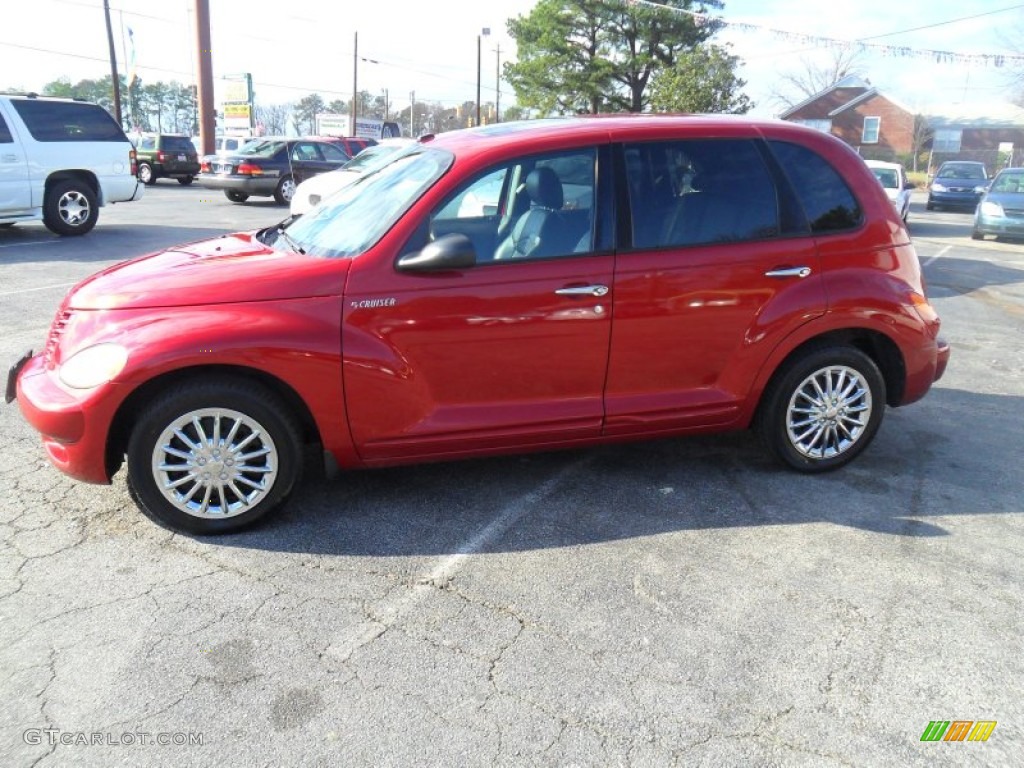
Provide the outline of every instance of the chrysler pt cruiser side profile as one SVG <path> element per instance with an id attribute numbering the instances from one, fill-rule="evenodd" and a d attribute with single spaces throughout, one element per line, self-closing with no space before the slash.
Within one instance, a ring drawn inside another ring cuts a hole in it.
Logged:
<path id="1" fill-rule="evenodd" d="M 878 431 L 886 407 L 914 403 L 942 375 L 949 357 L 906 228 L 861 158 L 837 139 L 793 124 L 716 116 L 605 116 L 501 124 L 425 138 L 303 216 L 257 232 L 232 234 L 173 248 L 111 267 L 81 282 L 64 298 L 42 352 L 14 366 L 7 391 L 40 434 L 52 464 L 79 480 L 106 484 L 125 461 L 129 490 L 142 511 L 163 526 L 199 534 L 223 533 L 255 522 L 286 500 L 310 455 L 349 469 L 754 427 L 771 455 L 798 471 L 837 469 L 864 450 Z"/>

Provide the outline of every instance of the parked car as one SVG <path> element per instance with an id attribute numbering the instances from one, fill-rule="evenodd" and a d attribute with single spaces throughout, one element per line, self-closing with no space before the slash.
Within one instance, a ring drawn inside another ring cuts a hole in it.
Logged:
<path id="1" fill-rule="evenodd" d="M 1005 168 L 997 174 L 976 209 L 972 234 L 972 238 L 977 240 L 984 239 L 985 235 L 1024 237 L 1024 168 Z"/>
<path id="2" fill-rule="evenodd" d="M 48 229 L 59 235 L 82 235 L 92 230 L 98 220 L 99 208 L 108 204 L 138 200 L 145 189 L 136 179 L 136 151 L 121 128 L 103 108 L 95 104 L 74 100 L 39 97 L 35 95 L 0 95 L 0 228 L 7 229 L 21 222 L 41 220 Z"/>
<path id="3" fill-rule="evenodd" d="M 947 161 L 942 164 L 931 182 L 926 208 L 930 210 L 942 207 L 975 209 L 987 187 L 988 175 L 984 163 L 969 161 Z"/>
<path id="4" fill-rule="evenodd" d="M 909 212 L 911 193 L 913 186 L 908 180 L 905 168 L 901 164 L 881 161 L 867 160 L 866 163 L 885 190 L 887 195 L 904 222 L 906 222 Z"/>
<path id="5" fill-rule="evenodd" d="M 216 155 L 228 155 L 235 154 L 251 142 L 257 140 L 257 137 L 246 135 L 217 135 L 215 138 L 215 149 L 214 151 Z"/>
<path id="6" fill-rule="evenodd" d="M 252 196 L 273 196 L 276 202 L 283 205 L 290 203 L 298 184 L 318 174 L 339 168 L 350 159 L 336 139 L 318 138 L 266 138 L 249 143 L 235 154 L 222 157 L 204 157 L 199 184 L 208 189 L 221 190 L 231 202 L 242 203 Z"/>
<path id="7" fill-rule="evenodd" d="M 382 162 L 393 153 L 416 143 L 414 139 L 386 139 L 363 150 L 339 169 L 318 175 L 299 184 L 291 200 L 290 211 L 292 215 L 301 215 L 326 198 L 353 182 L 366 172 Z"/>
<path id="8" fill-rule="evenodd" d="M 376 139 L 364 137 L 332 137 L 332 139 L 338 143 L 351 158 L 353 158 L 364 150 L 379 143 Z"/>
<path id="9" fill-rule="evenodd" d="M 183 185 L 190 185 L 201 169 L 196 149 L 189 136 L 173 134 L 154 133 L 140 135 L 136 144 L 138 167 L 138 179 L 147 185 L 154 185 L 159 178 L 173 178 Z"/>
<path id="10" fill-rule="evenodd" d="M 840 140 L 801 125 L 728 116 L 645 116 L 528 120 L 428 136 L 303 216 L 259 231 L 225 235 L 132 260 L 86 279 L 65 296 L 41 353 L 23 358 L 9 374 L 23 415 L 38 430 L 53 464 L 79 480 L 107 484 L 126 458 L 128 488 L 142 511 L 163 526 L 199 534 L 223 533 L 252 523 L 286 501 L 310 456 L 350 469 L 755 427 L 770 454 L 796 470 L 813 473 L 839 468 L 861 453 L 876 435 L 886 408 L 916 402 L 942 374 L 949 358 L 907 229 L 861 158 Z M 501 179 L 497 206 L 463 208 L 462 200 L 494 186 Z"/>

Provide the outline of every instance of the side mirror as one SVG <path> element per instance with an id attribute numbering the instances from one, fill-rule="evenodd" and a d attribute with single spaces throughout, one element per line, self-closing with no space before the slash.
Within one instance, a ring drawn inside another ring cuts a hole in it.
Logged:
<path id="1" fill-rule="evenodd" d="M 467 269 L 476 265 L 476 252 L 471 240 L 463 234 L 448 234 L 431 242 L 421 250 L 403 255 L 396 263 L 396 268 L 403 272 L 429 272 Z"/>

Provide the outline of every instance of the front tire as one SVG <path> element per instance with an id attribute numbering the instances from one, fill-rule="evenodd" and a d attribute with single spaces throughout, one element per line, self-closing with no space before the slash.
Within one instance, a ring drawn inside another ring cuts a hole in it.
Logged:
<path id="1" fill-rule="evenodd" d="M 985 240 L 985 235 L 976 228 L 972 230 L 971 236 L 972 240 Z"/>
<path id="2" fill-rule="evenodd" d="M 184 384 L 166 391 L 149 404 L 133 427 L 127 450 L 128 486 L 133 499 L 144 514 L 164 528 L 199 535 L 222 534 L 249 526 L 283 504 L 299 477 L 301 449 L 294 417 L 273 392 L 256 383 L 227 380 L 215 380 Z"/>
<path id="3" fill-rule="evenodd" d="M 233 190 L 225 190 L 224 193 L 227 198 L 232 202 L 237 203 L 244 203 L 248 199 L 249 195 Z"/>
<path id="4" fill-rule="evenodd" d="M 274 199 L 280 205 L 285 205 L 290 204 L 295 192 L 297 186 L 292 176 L 289 175 L 282 178 L 279 182 L 274 192 Z"/>
<path id="5" fill-rule="evenodd" d="M 95 225 L 98 219 L 98 208 L 95 193 L 89 185 L 77 179 L 68 179 L 54 184 L 47 190 L 44 201 L 43 214 L 44 225 L 53 232 L 60 235 L 83 235 L 90 231 Z"/>
<path id="6" fill-rule="evenodd" d="M 777 373 L 763 397 L 757 419 L 757 427 L 761 440 L 769 452 L 784 463 L 801 472 L 814 473 L 836 469 L 851 461 L 870 444 L 881 424 L 886 402 L 886 385 L 880 370 L 870 357 L 853 346 L 816 347 L 793 360 Z"/>

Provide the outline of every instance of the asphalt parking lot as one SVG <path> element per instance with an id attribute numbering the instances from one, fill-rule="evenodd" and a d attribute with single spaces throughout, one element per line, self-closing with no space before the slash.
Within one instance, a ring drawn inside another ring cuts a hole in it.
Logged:
<path id="1" fill-rule="evenodd" d="M 0 759 L 4 766 L 285 765 L 598 765 L 679 766 L 1018 765 L 1024 750 L 1024 471 L 1024 243 L 970 241 L 970 215 L 927 211 L 918 192 L 909 225 L 954 353 L 948 372 L 923 402 L 889 413 L 868 453 L 840 472 L 808 479 L 770 464 L 748 433 L 578 451 L 353 473 L 303 487 L 284 513 L 251 533 L 201 540 L 170 534 L 136 513 L 120 476 L 111 487 L 78 485 L 51 468 L 15 405 L 0 407 Z M 270 202 L 234 206 L 217 193 L 161 182 L 137 202 L 103 209 L 97 228 L 84 238 L 58 239 L 37 223 L 0 231 L 0 361 L 5 367 L 42 340 L 64 291 L 83 276 L 114 262 L 182 241 L 274 223 L 288 213 Z M 987 742 L 930 743 L 919 740 L 931 720 L 997 721 Z"/>

